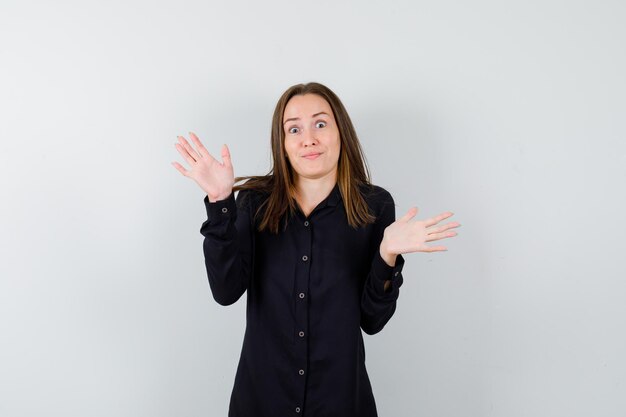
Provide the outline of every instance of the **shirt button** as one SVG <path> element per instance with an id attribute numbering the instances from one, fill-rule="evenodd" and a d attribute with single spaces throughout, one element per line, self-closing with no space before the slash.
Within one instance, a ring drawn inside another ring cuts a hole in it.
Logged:
<path id="1" fill-rule="evenodd" d="M 303 257 L 302 255 L 302 260 L 305 261 L 309 260 L 308 259 L 308 258 L 305 254 Z"/>
<path id="2" fill-rule="evenodd" d="M 300 375 L 304 375 L 304 370 L 302 369 L 300 369 L 299 372 Z"/>
<path id="3" fill-rule="evenodd" d="M 296 407 L 295 409 L 296 413 L 299 413 L 300 411 L 300 407 Z"/>
<path id="4" fill-rule="evenodd" d="M 304 293 L 300 293 L 299 296 L 300 298 L 304 298 L 305 296 L 305 294 Z"/>
<path id="5" fill-rule="evenodd" d="M 299 334 L 300 337 L 303 337 L 304 336 L 304 332 L 302 331 L 300 331 Z"/>
<path id="6" fill-rule="evenodd" d="M 229 210 L 228 209 L 227 207 L 223 207 L 221 211 L 224 213 L 225 213 Z"/>
<path id="7" fill-rule="evenodd" d="M 304 226 L 308 226 L 309 225 L 309 221 L 305 221 L 304 224 Z"/>
<path id="8" fill-rule="evenodd" d="M 396 271 L 394 274 L 394 276 L 397 276 L 399 273 L 399 271 Z"/>

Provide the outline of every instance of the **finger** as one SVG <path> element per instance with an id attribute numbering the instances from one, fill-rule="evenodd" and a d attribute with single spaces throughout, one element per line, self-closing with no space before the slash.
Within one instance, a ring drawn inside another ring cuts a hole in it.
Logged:
<path id="1" fill-rule="evenodd" d="M 181 143 L 175 143 L 175 146 L 178 151 L 185 160 L 191 165 L 192 165 L 197 162 L 196 161 L 188 152 Z"/>
<path id="2" fill-rule="evenodd" d="M 418 208 L 416 207 L 411 207 L 404 216 L 397 220 L 401 221 L 406 222 L 408 221 L 416 215 L 418 211 Z"/>
<path id="3" fill-rule="evenodd" d="M 189 145 L 185 139 L 181 136 L 177 136 L 178 140 L 178 144 L 177 148 L 178 150 L 183 152 L 182 155 L 185 156 L 189 163 L 190 162 L 196 162 L 197 157 L 198 159 L 197 153 L 192 150 L 190 152 Z"/>
<path id="4" fill-rule="evenodd" d="M 195 133 L 191 132 L 189 132 L 190 137 L 198 149 L 198 152 L 202 158 L 207 158 L 211 160 L 214 160 L 213 156 L 210 154 L 206 148 L 201 142 Z"/>
<path id="5" fill-rule="evenodd" d="M 427 247 L 423 249 L 422 249 L 419 251 L 426 252 L 430 252 L 443 251 L 447 251 L 447 248 L 443 246 L 434 246 L 432 247 Z"/>
<path id="6" fill-rule="evenodd" d="M 453 231 L 451 232 L 446 232 L 429 234 L 425 240 L 427 242 L 428 242 L 445 238 L 449 238 L 457 235 L 457 233 Z"/>
<path id="7" fill-rule="evenodd" d="M 180 140 L 182 146 L 186 149 L 190 156 L 196 161 L 200 159 L 201 159 L 201 155 L 186 141 L 184 137 L 180 136 L 179 137 L 179 142 Z"/>
<path id="8" fill-rule="evenodd" d="M 461 226 L 460 223 L 456 222 L 451 222 L 453 223 L 449 223 L 435 227 L 430 227 L 432 228 L 427 229 L 427 233 L 430 234 L 435 233 L 442 232 L 449 229 Z"/>
<path id="9" fill-rule="evenodd" d="M 455 213 L 449 212 L 445 212 L 433 217 L 425 220 L 424 223 L 426 227 L 428 227 L 434 225 L 447 218 L 453 215 Z"/>
<path id="10" fill-rule="evenodd" d="M 188 176 L 188 171 L 184 169 L 184 167 L 178 163 L 176 162 L 172 162 L 172 165 L 180 172 L 185 176 Z"/>
<path id="11" fill-rule="evenodd" d="M 231 168 L 232 164 L 230 152 L 226 144 L 223 144 L 221 152 L 221 155 L 223 163 L 226 167 Z"/>

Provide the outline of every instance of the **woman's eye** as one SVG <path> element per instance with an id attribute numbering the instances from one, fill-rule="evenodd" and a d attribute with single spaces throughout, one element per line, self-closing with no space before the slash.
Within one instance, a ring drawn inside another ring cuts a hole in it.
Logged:
<path id="1" fill-rule="evenodd" d="M 289 129 L 289 133 L 297 133 L 292 130 L 296 129 L 296 130 L 299 128 L 295 127 L 293 127 Z"/>
<path id="2" fill-rule="evenodd" d="M 317 121 L 316 126 L 320 124 L 320 123 L 323 124 L 323 127 L 327 126 L 326 125 L 326 123 L 322 121 L 319 122 L 318 123 Z"/>

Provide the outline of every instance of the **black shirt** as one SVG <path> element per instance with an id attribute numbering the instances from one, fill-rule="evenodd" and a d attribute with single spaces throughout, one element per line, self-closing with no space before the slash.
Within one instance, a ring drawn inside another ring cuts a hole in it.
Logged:
<path id="1" fill-rule="evenodd" d="M 208 219 L 202 225 L 200 232 L 204 237 L 203 248 L 208 279 L 213 297 L 220 305 L 234 304 L 247 290 L 246 328 L 229 407 L 228 417 L 274 417 L 295 416 L 318 417 L 377 417 L 377 410 L 365 363 L 365 352 L 361 330 L 370 335 L 380 332 L 395 312 L 399 289 L 403 281 L 401 271 L 405 260 L 398 254 L 394 268 L 390 266 L 380 256 L 379 248 L 385 227 L 395 221 L 395 203 L 390 193 L 381 187 L 361 188 L 372 213 L 377 217 L 375 223 L 354 230 L 348 223 L 338 184 L 330 193 L 306 218 L 300 209 L 288 219 L 287 229 L 276 235 L 268 231 L 260 233 L 256 230 L 261 215 L 254 221 L 254 213 L 265 196 L 258 191 L 239 190 L 236 200 L 233 193 L 226 199 L 212 203 L 204 196 Z M 391 280 L 391 287 L 384 291 L 384 280 Z"/>

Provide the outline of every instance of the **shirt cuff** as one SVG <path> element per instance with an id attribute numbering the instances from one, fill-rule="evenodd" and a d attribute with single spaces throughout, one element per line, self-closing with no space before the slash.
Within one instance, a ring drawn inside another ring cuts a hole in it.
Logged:
<path id="1" fill-rule="evenodd" d="M 381 256 L 379 251 L 377 248 L 372 264 L 372 270 L 376 282 L 375 285 L 378 292 L 382 294 L 390 294 L 396 292 L 402 283 L 403 279 L 401 274 L 405 261 L 401 254 L 397 254 L 395 264 L 393 267 L 388 265 Z M 384 284 L 386 280 L 391 280 L 391 286 L 386 292 L 384 289 Z"/>
<path id="2" fill-rule="evenodd" d="M 231 194 L 226 199 L 210 202 L 207 195 L 204 196 L 204 202 L 209 223 L 216 224 L 229 221 L 236 214 L 237 207 L 233 191 Z"/>

